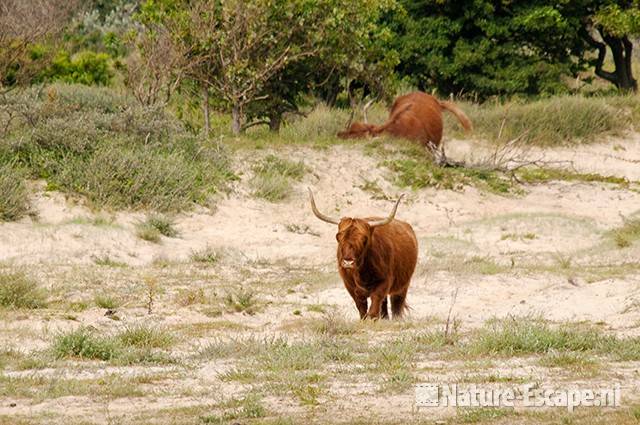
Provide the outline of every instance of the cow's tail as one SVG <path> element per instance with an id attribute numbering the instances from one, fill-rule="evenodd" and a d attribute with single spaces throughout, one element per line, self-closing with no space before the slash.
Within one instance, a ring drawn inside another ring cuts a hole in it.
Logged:
<path id="1" fill-rule="evenodd" d="M 405 294 L 391 295 L 390 297 L 391 303 L 392 317 L 395 319 L 403 317 L 405 313 L 411 310 L 410 306 L 406 303 L 406 292 Z"/>
<path id="2" fill-rule="evenodd" d="M 450 112 L 455 115 L 460 122 L 463 127 L 466 131 L 471 131 L 473 127 L 471 122 L 465 113 L 458 107 L 454 103 L 446 101 L 439 101 L 441 108 Z"/>

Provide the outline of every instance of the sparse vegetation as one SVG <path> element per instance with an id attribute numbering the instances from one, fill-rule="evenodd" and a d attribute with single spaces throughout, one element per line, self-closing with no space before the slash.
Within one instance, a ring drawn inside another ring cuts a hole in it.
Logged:
<path id="1" fill-rule="evenodd" d="M 480 330 L 478 334 L 471 339 L 467 347 L 468 352 L 476 354 L 485 354 L 516 355 L 537 353 L 541 354 L 557 352 L 571 353 L 576 352 L 586 352 L 612 356 L 616 358 L 636 358 L 640 356 L 640 341 L 636 338 L 619 338 L 592 327 L 581 327 L 577 325 L 567 324 L 555 326 L 541 319 L 528 317 L 522 317 L 513 319 L 497 320 Z M 558 361 L 567 363 L 569 358 L 561 356 Z"/>
<path id="2" fill-rule="evenodd" d="M 474 132 L 490 141 L 496 141 L 501 131 L 501 140 L 511 140 L 517 137 L 522 137 L 524 143 L 541 146 L 549 146 L 595 142 L 608 135 L 620 135 L 633 122 L 634 112 L 640 108 L 640 104 L 634 96 L 608 97 L 559 96 L 530 102 L 486 103 L 481 105 L 467 104 L 464 109 L 474 125 Z M 448 123 L 447 131 L 457 131 L 452 118 L 445 116 Z"/>
<path id="3" fill-rule="evenodd" d="M 158 214 L 150 214 L 144 221 L 140 222 L 136 226 L 136 235 L 140 238 L 144 240 L 156 243 L 160 242 L 160 237 L 164 236 L 172 238 L 178 236 L 178 232 L 175 228 L 174 220 L 166 216 Z"/>
<path id="4" fill-rule="evenodd" d="M 417 189 L 428 187 L 435 187 L 439 189 L 460 190 L 467 185 L 474 185 L 492 192 L 505 194 L 512 191 L 513 185 L 509 178 L 497 171 L 456 167 L 447 168 L 436 165 L 431 159 L 425 157 L 421 159 L 394 159 L 383 162 L 392 172 L 396 173 L 394 182 L 399 186 Z"/>
<path id="5" fill-rule="evenodd" d="M 227 308 L 235 312 L 242 312 L 251 315 L 255 314 L 258 310 L 260 302 L 255 291 L 248 289 L 240 288 L 242 289 L 227 292 L 223 300 Z"/>
<path id="6" fill-rule="evenodd" d="M 281 201 L 287 197 L 291 190 L 291 182 L 301 180 L 306 171 L 306 167 L 302 161 L 298 162 L 294 162 L 280 158 L 274 155 L 269 155 L 253 167 L 254 175 L 250 183 L 253 188 L 255 196 L 265 199 L 271 202 Z"/>
<path id="7" fill-rule="evenodd" d="M 622 248 L 626 248 L 632 245 L 635 241 L 640 240 L 640 218 L 625 218 L 622 226 L 612 230 L 611 234 L 615 243 L 617 247 Z"/>
<path id="8" fill-rule="evenodd" d="M 519 180 L 525 183 L 535 184 L 540 183 L 544 183 L 555 180 L 560 181 L 570 181 L 590 183 L 604 183 L 613 184 L 622 187 L 628 187 L 630 183 L 626 178 L 614 176 L 604 176 L 593 173 L 580 173 L 558 168 L 534 167 L 536 168 L 524 168 L 516 173 Z"/>
<path id="9" fill-rule="evenodd" d="M 169 349 L 174 340 L 172 335 L 164 330 L 141 325 L 137 325 L 125 329 L 114 335 L 102 335 L 92 330 L 83 327 L 56 335 L 51 347 L 51 351 L 54 357 L 59 359 L 74 358 L 85 360 L 100 360 L 123 364 L 148 363 L 166 363 L 172 360 L 166 355 L 156 349 Z"/>
<path id="10" fill-rule="evenodd" d="M 19 308 L 34 309 L 46 307 L 46 297 L 44 291 L 39 287 L 38 282 L 21 272 L 0 272 L 0 306 L 10 308 Z"/>
<path id="11" fill-rule="evenodd" d="M 193 262 L 200 263 L 208 264 L 212 265 L 217 263 L 221 259 L 222 255 L 220 250 L 213 247 L 208 246 L 200 250 L 196 250 L 192 251 L 190 257 Z"/>
<path id="12" fill-rule="evenodd" d="M 117 297 L 107 293 L 101 293 L 95 295 L 94 300 L 96 306 L 106 309 L 114 309 L 120 306 L 121 302 Z"/>
<path id="13" fill-rule="evenodd" d="M 12 221 L 17 220 L 28 214 L 31 209 L 30 205 L 29 192 L 27 189 L 24 178 L 24 174 L 13 167 L 9 164 L 3 164 L 0 160 L 0 195 L 0 221 Z"/>

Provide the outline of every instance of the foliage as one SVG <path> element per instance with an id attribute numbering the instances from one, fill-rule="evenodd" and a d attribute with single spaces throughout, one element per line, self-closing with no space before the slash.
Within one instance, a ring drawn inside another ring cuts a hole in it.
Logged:
<path id="1" fill-rule="evenodd" d="M 280 201 L 286 198 L 291 191 L 291 184 L 292 180 L 300 181 L 304 175 L 307 169 L 302 161 L 295 162 L 276 157 L 275 155 L 269 155 L 253 167 L 254 175 L 250 183 L 254 190 L 254 195 L 272 202 Z"/>
<path id="2" fill-rule="evenodd" d="M 84 195 L 92 204 L 100 207 L 129 208 L 150 208 L 165 211 L 174 211 L 187 208 L 194 203 L 206 204 L 211 194 L 222 188 L 225 181 L 233 178 L 226 155 L 219 147 L 188 134 L 177 121 L 165 112 L 156 108 L 138 106 L 129 99 L 106 89 L 61 85 L 53 85 L 43 91 L 17 92 L 9 94 L 11 108 L 21 111 L 14 120 L 5 143 L 0 148 L 0 164 L 12 163 L 23 168 L 34 178 L 47 179 L 48 188 Z"/>
<path id="3" fill-rule="evenodd" d="M 3 196 L 0 196 L 0 221 L 13 221 L 21 218 L 30 212 L 30 208 L 29 193 L 26 186 L 23 173 L 10 164 L 0 164 L 0 192 Z"/>
<path id="4" fill-rule="evenodd" d="M 625 89 L 635 87 L 630 67 L 631 43 L 628 37 L 639 32 L 640 18 L 637 2 L 625 0 L 584 0 L 568 2 L 554 2 L 546 0 L 534 2 L 501 2 L 490 0 L 467 0 L 463 1 L 441 0 L 401 0 L 405 13 L 396 14 L 388 21 L 398 34 L 395 45 L 400 54 L 399 74 L 419 87 L 428 91 L 435 89 L 443 95 L 466 95 L 483 99 L 496 95 L 510 96 L 516 94 L 535 95 L 567 92 L 562 76 L 575 76 L 589 65 L 595 66 L 597 75 Z M 612 50 L 616 66 L 615 72 L 604 72 L 602 68 L 607 46 Z M 593 58 L 594 49 L 599 54 L 597 59 Z"/>
<path id="5" fill-rule="evenodd" d="M 98 53 L 91 51 L 83 51 L 71 56 L 67 51 L 60 51 L 53 59 L 51 65 L 43 71 L 41 78 L 46 80 L 55 81 L 60 81 L 68 83 L 78 83 L 88 85 L 108 85 L 111 81 L 114 75 L 110 65 L 110 56 L 104 53 Z"/>
<path id="6" fill-rule="evenodd" d="M 210 90 L 224 101 L 233 112 L 232 131 L 237 134 L 242 130 L 246 120 L 247 108 L 258 100 L 267 100 L 261 111 L 278 111 L 273 102 L 286 110 L 285 103 L 296 104 L 297 94 L 309 86 L 306 81 L 313 81 L 317 73 L 309 75 L 309 71 L 332 70 L 337 66 L 347 66 L 364 73 L 363 64 L 373 62 L 363 56 L 375 31 L 376 20 L 382 11 L 393 4 L 392 0 L 369 0 L 365 2 L 352 2 L 344 0 L 315 0 L 277 1 L 259 0 L 248 3 L 236 0 L 221 3 L 204 1 L 168 0 L 147 1 L 141 6 L 140 21 L 146 25 L 159 24 L 169 32 L 177 45 L 181 45 L 190 62 L 189 75 L 201 84 L 206 92 Z M 255 116 L 261 112 L 252 111 Z M 329 65 L 322 68 L 319 64 Z"/>
<path id="7" fill-rule="evenodd" d="M 68 23 L 70 18 L 78 6 L 78 0 L 3 0 L 0 4 L 0 94 L 8 87 L 31 81 L 47 63 L 47 59 L 44 54 L 52 50 L 37 48 L 43 43 L 53 43 Z"/>
<path id="8" fill-rule="evenodd" d="M 486 102 L 482 105 L 466 104 L 465 110 L 474 125 L 474 133 L 492 142 L 502 142 L 519 138 L 523 143 L 541 146 L 551 146 L 595 142 L 608 135 L 621 135 L 634 122 L 634 116 L 640 109 L 640 102 L 633 97 L 627 96 L 609 97 L 558 96 L 527 102 L 518 101 L 500 102 Z M 445 115 L 445 120 L 450 124 L 450 117 Z M 451 130 L 455 131 L 455 127 L 451 126 Z"/>
<path id="9" fill-rule="evenodd" d="M 397 69 L 401 76 L 405 77 L 422 89 L 429 91 L 435 88 L 443 95 L 454 94 L 470 94 L 483 99 L 493 95 L 556 93 L 566 90 L 559 77 L 577 71 L 580 67 L 567 52 L 575 48 L 576 40 L 576 27 L 550 2 L 497 2 L 489 0 L 475 1 L 406 0 L 401 2 L 405 8 L 407 15 L 396 17 L 393 23 L 401 36 L 395 41 L 402 61 Z"/>

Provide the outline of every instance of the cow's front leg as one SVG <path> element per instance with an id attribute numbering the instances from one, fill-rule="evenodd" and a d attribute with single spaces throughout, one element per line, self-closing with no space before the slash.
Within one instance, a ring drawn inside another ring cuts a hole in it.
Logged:
<path id="1" fill-rule="evenodd" d="M 386 301 L 387 293 L 387 285 L 382 284 L 378 286 L 370 295 L 371 299 L 371 304 L 368 311 L 366 317 L 372 319 L 377 319 L 380 317 L 383 304 L 384 301 Z M 386 308 L 386 302 L 385 304 L 385 310 Z"/>
<path id="2" fill-rule="evenodd" d="M 364 319 L 367 314 L 367 310 L 368 306 L 366 294 L 361 294 L 353 288 L 348 285 L 344 285 L 354 301 L 359 312 L 360 319 Z"/>

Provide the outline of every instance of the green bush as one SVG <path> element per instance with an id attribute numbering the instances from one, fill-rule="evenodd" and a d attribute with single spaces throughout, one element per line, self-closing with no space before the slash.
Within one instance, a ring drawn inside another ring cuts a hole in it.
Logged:
<path id="1" fill-rule="evenodd" d="M 56 358 L 74 358 L 104 360 L 110 360 L 116 357 L 119 353 L 120 348 L 115 340 L 107 338 L 102 338 L 97 336 L 88 329 L 84 328 L 79 329 L 57 335 L 53 345 L 52 350 Z"/>
<path id="2" fill-rule="evenodd" d="M 0 166 L 11 163 L 23 168 L 33 178 L 47 179 L 49 188 L 85 196 L 96 207 L 155 209 L 163 211 L 175 211 L 187 208 L 195 203 L 207 204 L 210 195 L 224 187 L 226 182 L 236 177 L 231 173 L 227 155 L 219 146 L 189 134 L 176 119 L 159 109 L 141 107 L 129 99 L 104 88 L 54 84 L 39 92 L 32 89 L 12 92 L 7 97 L 7 106 L 20 113 L 19 118 L 12 126 L 7 137 L 7 143 L 0 147 Z"/>
<path id="3" fill-rule="evenodd" d="M 111 81 L 114 75 L 110 65 L 110 57 L 105 53 L 99 53 L 91 51 L 83 51 L 71 56 L 67 51 L 60 51 L 54 58 L 51 64 L 43 73 L 42 78 L 46 80 L 55 81 L 62 81 L 68 83 L 76 83 L 88 85 L 108 85 Z"/>
<path id="4" fill-rule="evenodd" d="M 29 193 L 24 180 L 24 175 L 9 164 L 0 164 L 0 221 L 13 221 L 21 218 L 30 212 L 30 206 Z"/>

